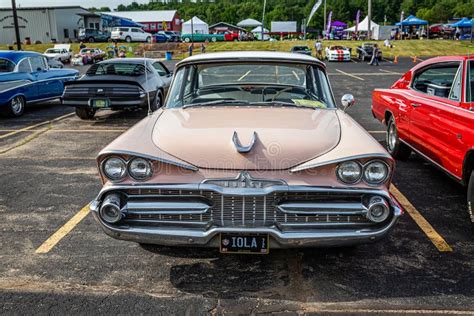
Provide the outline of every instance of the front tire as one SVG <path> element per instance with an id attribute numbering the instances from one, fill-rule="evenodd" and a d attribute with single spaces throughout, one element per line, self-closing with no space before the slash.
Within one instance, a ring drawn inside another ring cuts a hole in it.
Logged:
<path id="1" fill-rule="evenodd" d="M 131 43 L 131 41 L 132 41 L 130 36 L 127 36 L 125 39 L 125 40 L 127 43 Z"/>
<path id="2" fill-rule="evenodd" d="M 474 230 L 474 171 L 471 171 L 471 174 L 468 186 L 467 195 L 467 204 L 468 214 L 469 214 L 472 227 Z"/>
<path id="3" fill-rule="evenodd" d="M 96 40 L 92 37 L 91 36 L 88 40 L 89 43 L 94 43 L 95 41 Z"/>
<path id="4" fill-rule="evenodd" d="M 400 160 L 404 160 L 408 159 L 411 153 L 411 149 L 408 146 L 401 142 L 398 136 L 398 130 L 394 118 L 390 117 L 387 125 L 386 142 L 386 147 L 388 152 L 396 159 Z"/>
<path id="5" fill-rule="evenodd" d="M 76 107 L 75 112 L 77 116 L 83 120 L 88 120 L 93 118 L 96 112 L 96 110 L 91 108 L 83 107 Z"/>
<path id="6" fill-rule="evenodd" d="M 26 100 L 21 96 L 16 96 L 10 101 L 9 106 L 9 115 L 13 117 L 18 117 L 22 115 L 23 115 L 26 103 Z"/>
<path id="7" fill-rule="evenodd" d="M 158 91 L 154 100 L 152 104 L 151 105 L 151 109 L 153 112 L 161 108 L 162 104 L 162 100 L 163 100 L 162 96 L 161 91 Z"/>
<path id="8" fill-rule="evenodd" d="M 151 37 L 147 37 L 146 40 L 147 43 L 151 43 Z"/>

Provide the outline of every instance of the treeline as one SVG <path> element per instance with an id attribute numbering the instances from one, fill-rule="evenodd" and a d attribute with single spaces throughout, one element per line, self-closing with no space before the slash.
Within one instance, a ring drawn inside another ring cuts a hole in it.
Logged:
<path id="1" fill-rule="evenodd" d="M 129 5 L 121 5 L 117 6 L 117 11 L 141 10 L 162 10 L 177 9 L 184 20 L 188 20 L 193 16 L 197 16 L 210 24 L 222 21 L 234 24 L 246 18 L 251 18 L 261 21 L 263 9 L 263 0 L 216 0 L 212 2 L 202 0 L 195 3 L 188 0 L 180 1 L 171 1 L 165 4 L 157 3 L 139 4 L 135 2 Z M 409 14 L 414 14 L 423 19 L 427 20 L 431 23 L 444 22 L 449 18 L 456 17 L 474 17 L 474 0 L 372 0 L 372 10 L 373 20 L 378 23 L 394 24 L 399 21 L 403 10 L 406 18 Z M 267 0 L 265 20 L 265 26 L 269 29 L 271 21 L 297 21 L 299 25 L 303 19 L 308 16 L 316 0 Z M 361 10 L 361 20 L 367 13 L 367 0 L 327 0 L 327 13 L 333 10 L 333 20 L 338 20 L 354 24 L 357 10 Z M 323 7 L 322 4 L 309 25 L 319 30 L 323 28 Z"/>

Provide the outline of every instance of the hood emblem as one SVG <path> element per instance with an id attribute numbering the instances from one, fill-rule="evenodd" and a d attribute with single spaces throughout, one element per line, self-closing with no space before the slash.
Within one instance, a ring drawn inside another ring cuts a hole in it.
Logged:
<path id="1" fill-rule="evenodd" d="M 283 180 L 275 179 L 261 179 L 252 177 L 247 171 L 242 171 L 234 178 L 225 178 L 209 179 L 205 179 L 202 183 L 220 186 L 221 187 L 233 189 L 261 189 L 273 186 L 283 185 L 287 185 Z"/>
<path id="2" fill-rule="evenodd" d="M 243 154 L 245 153 L 249 153 L 252 149 L 255 144 L 257 138 L 257 134 L 255 131 L 253 134 L 252 139 L 249 145 L 247 146 L 242 146 L 240 142 L 236 131 L 234 131 L 232 139 L 233 143 L 235 147 L 238 152 Z"/>

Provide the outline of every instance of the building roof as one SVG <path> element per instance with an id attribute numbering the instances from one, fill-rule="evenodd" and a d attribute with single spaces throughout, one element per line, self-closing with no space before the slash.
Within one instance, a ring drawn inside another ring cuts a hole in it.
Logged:
<path id="1" fill-rule="evenodd" d="M 26 57 L 39 56 L 41 56 L 41 54 L 36 52 L 26 51 L 14 51 L 4 50 L 0 50 L 0 58 L 8 59 L 9 60 L 15 63 L 17 63 L 22 59 Z"/>
<path id="2" fill-rule="evenodd" d="M 239 30 L 247 32 L 245 31 L 247 30 L 241 27 L 237 26 L 236 26 L 232 24 L 224 22 L 219 22 L 215 24 L 214 24 L 208 27 L 211 29 L 221 26 L 226 26 L 230 28 L 234 28 Z"/>
<path id="3" fill-rule="evenodd" d="M 136 22 L 149 22 L 162 21 L 171 22 L 176 14 L 178 10 L 154 10 L 152 11 L 124 11 L 104 12 L 100 12 L 100 13 L 124 18 L 132 20 Z"/>
<path id="4" fill-rule="evenodd" d="M 185 59 L 176 65 L 181 65 L 191 63 L 228 61 L 232 62 L 245 61 L 243 62 L 254 61 L 286 62 L 301 63 L 314 63 L 325 66 L 321 61 L 311 56 L 301 54 L 297 54 L 282 52 L 258 51 L 234 51 L 232 52 L 222 52 L 194 55 Z"/>
<path id="5" fill-rule="evenodd" d="M 86 11 L 88 10 L 80 6 L 36 6 L 34 7 L 17 7 L 17 10 L 35 10 L 54 9 L 81 9 Z M 0 11 L 10 11 L 12 10 L 11 6 L 7 7 L 0 7 Z"/>

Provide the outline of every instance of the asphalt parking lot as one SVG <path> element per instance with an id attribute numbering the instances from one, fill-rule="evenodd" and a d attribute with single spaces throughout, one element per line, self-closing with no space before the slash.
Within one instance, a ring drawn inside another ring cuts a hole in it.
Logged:
<path id="1" fill-rule="evenodd" d="M 472 314 L 474 310 L 474 235 L 468 220 L 465 203 L 465 190 L 415 154 L 407 162 L 398 162 L 394 183 L 408 211 L 390 235 L 378 243 L 349 248 L 290 250 L 272 250 L 268 256 L 240 256 L 219 254 L 217 250 L 156 247 L 144 248 L 134 243 L 118 241 L 107 237 L 87 212 L 87 205 L 101 188 L 95 165 L 95 156 L 103 147 L 146 115 L 145 111 L 123 112 L 100 112 L 93 121 L 82 121 L 72 114 L 74 110 L 53 102 L 27 108 L 24 116 L 16 119 L 0 118 L 0 236 L 0 314 L 87 314 L 96 313 L 131 314 L 183 314 L 190 315 L 226 312 L 232 314 L 273 313 L 376 314 L 383 310 L 392 314 L 434 314 L 449 311 L 456 314 Z M 345 93 L 352 93 L 358 102 L 348 112 L 379 141 L 384 142 L 384 128 L 370 113 L 371 90 L 388 87 L 413 65 L 411 59 L 403 59 L 397 64 L 383 62 L 379 68 L 357 62 L 328 64 L 328 72 L 337 101 Z"/>

